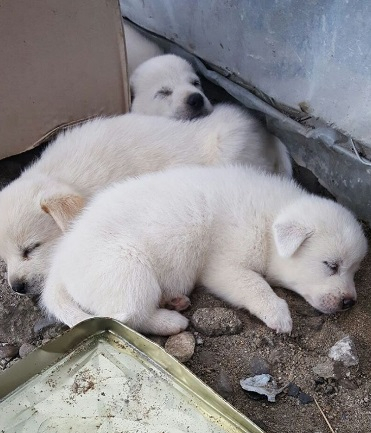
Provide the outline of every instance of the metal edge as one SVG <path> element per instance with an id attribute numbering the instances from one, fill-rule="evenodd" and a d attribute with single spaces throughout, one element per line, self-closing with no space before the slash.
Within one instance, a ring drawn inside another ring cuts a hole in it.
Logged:
<path id="1" fill-rule="evenodd" d="M 82 322 L 29 354 L 26 358 L 20 360 L 14 365 L 0 374 L 0 403 L 8 395 L 62 358 L 81 343 L 86 340 L 101 335 L 111 334 L 125 340 L 149 358 L 173 377 L 176 382 L 200 399 L 204 405 L 210 408 L 238 428 L 246 429 L 250 433 L 265 433 L 255 423 L 238 411 L 231 405 L 198 378 L 187 368 L 170 355 L 160 346 L 115 320 L 107 318 L 93 318 Z"/>

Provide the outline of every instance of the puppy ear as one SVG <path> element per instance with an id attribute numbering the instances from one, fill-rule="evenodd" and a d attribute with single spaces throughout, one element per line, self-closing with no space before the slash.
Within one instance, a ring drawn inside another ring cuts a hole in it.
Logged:
<path id="1" fill-rule="evenodd" d="M 292 256 L 295 253 L 305 240 L 309 238 L 313 233 L 311 229 L 301 224 L 296 221 L 288 220 L 290 221 L 276 221 L 273 225 L 273 232 L 274 238 L 278 253 L 281 257 L 288 258 Z"/>
<path id="2" fill-rule="evenodd" d="M 85 204 L 84 198 L 78 193 L 72 189 L 69 185 L 59 183 L 55 183 L 48 186 L 48 190 L 44 192 L 44 193 L 40 200 L 40 205 L 43 211 L 51 216 L 62 231 L 66 231 L 70 223 L 78 214 L 83 208 Z"/>

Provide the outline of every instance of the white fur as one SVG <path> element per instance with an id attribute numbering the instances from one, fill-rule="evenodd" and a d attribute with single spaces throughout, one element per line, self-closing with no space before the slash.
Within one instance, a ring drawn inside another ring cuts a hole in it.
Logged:
<path id="1" fill-rule="evenodd" d="M 132 26 L 129 22 L 124 20 L 123 23 L 124 28 L 127 58 L 128 72 L 129 78 L 133 72 L 140 64 L 153 57 L 163 54 L 163 50 L 157 45 L 153 42 L 148 39 Z"/>
<path id="2" fill-rule="evenodd" d="M 41 301 L 50 313 L 70 326 L 93 315 L 113 317 L 142 332 L 167 335 L 179 332 L 187 327 L 187 321 L 180 313 L 159 308 L 161 300 L 189 294 L 196 284 L 203 285 L 213 293 L 237 307 L 245 308 L 277 332 L 291 332 L 292 322 L 287 303 L 273 292 L 269 284 L 279 284 L 300 294 L 317 309 L 327 313 L 341 310 L 343 299 L 356 299 L 353 277 L 367 249 L 367 242 L 361 228 L 351 213 L 339 204 L 304 192 L 292 181 L 264 174 L 249 168 L 228 166 L 216 168 L 182 167 L 147 175 L 111 186 L 96 196 L 62 239 L 56 250 Z M 339 263 L 339 270 L 334 274 L 325 263 Z"/>
<path id="3" fill-rule="evenodd" d="M 213 109 L 211 104 L 203 92 L 196 73 L 190 64 L 184 58 L 170 54 L 152 58 L 140 65 L 134 72 L 130 80 L 133 97 L 131 111 L 151 115 L 157 115 L 179 119 L 190 119 L 210 114 Z M 234 114 L 241 122 L 245 122 L 246 133 L 250 133 L 252 137 L 249 147 L 252 165 L 261 166 L 267 165 L 267 171 L 281 174 L 292 177 L 292 165 L 286 148 L 278 138 L 268 132 L 261 122 L 246 111 L 235 107 L 234 111 L 230 107 L 226 120 L 234 122 L 231 118 Z M 189 96 L 199 94 L 203 101 L 203 105 L 196 109 L 187 103 Z M 166 96 L 162 93 L 164 89 L 172 92 Z M 272 161 L 274 161 L 274 167 L 272 170 Z"/>
<path id="4" fill-rule="evenodd" d="M 93 120 L 62 133 L 46 150 L 38 161 L 24 172 L 21 177 L 0 191 L 0 255 L 7 263 L 9 284 L 18 292 L 22 291 L 18 283 L 25 284 L 24 292 L 32 293 L 40 291 L 42 282 L 49 265 L 50 250 L 76 212 L 76 208 L 104 186 L 129 176 L 134 176 L 176 165 L 192 164 L 215 165 L 236 162 L 243 164 L 254 164 L 272 172 L 276 170 L 276 160 L 260 142 L 260 133 L 254 133 L 249 122 L 245 119 L 243 111 L 233 107 L 224 105 L 216 108 L 209 116 L 191 121 L 178 121 L 161 117 L 147 116 L 133 113 L 111 118 Z M 23 250 L 40 244 L 26 255 Z"/>

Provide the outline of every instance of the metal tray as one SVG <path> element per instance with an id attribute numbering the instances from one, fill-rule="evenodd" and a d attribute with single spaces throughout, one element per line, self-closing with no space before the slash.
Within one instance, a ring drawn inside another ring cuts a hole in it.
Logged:
<path id="1" fill-rule="evenodd" d="M 186 368 L 156 344 L 116 321 L 102 318 L 95 318 L 81 323 L 33 352 L 0 375 L 0 433 L 55 433 L 73 432 L 84 433 L 122 433 L 126 432 L 155 433 L 204 433 L 238 432 L 263 433 L 261 429 L 235 409 L 202 382 Z"/>

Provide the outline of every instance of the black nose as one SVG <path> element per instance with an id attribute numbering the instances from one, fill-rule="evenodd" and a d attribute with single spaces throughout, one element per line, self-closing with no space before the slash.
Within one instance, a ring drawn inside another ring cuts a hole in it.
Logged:
<path id="1" fill-rule="evenodd" d="M 343 310 L 348 309 L 354 306 L 356 302 L 354 299 L 350 298 L 344 298 L 342 302 L 342 308 Z"/>
<path id="2" fill-rule="evenodd" d="M 186 103 L 188 105 L 194 109 L 201 109 L 204 105 L 204 100 L 203 96 L 199 93 L 194 93 L 188 96 Z"/>
<path id="3" fill-rule="evenodd" d="M 27 285 L 24 281 L 20 280 L 17 280 L 11 283 L 11 288 L 16 292 L 20 294 L 26 294 L 27 290 Z"/>

